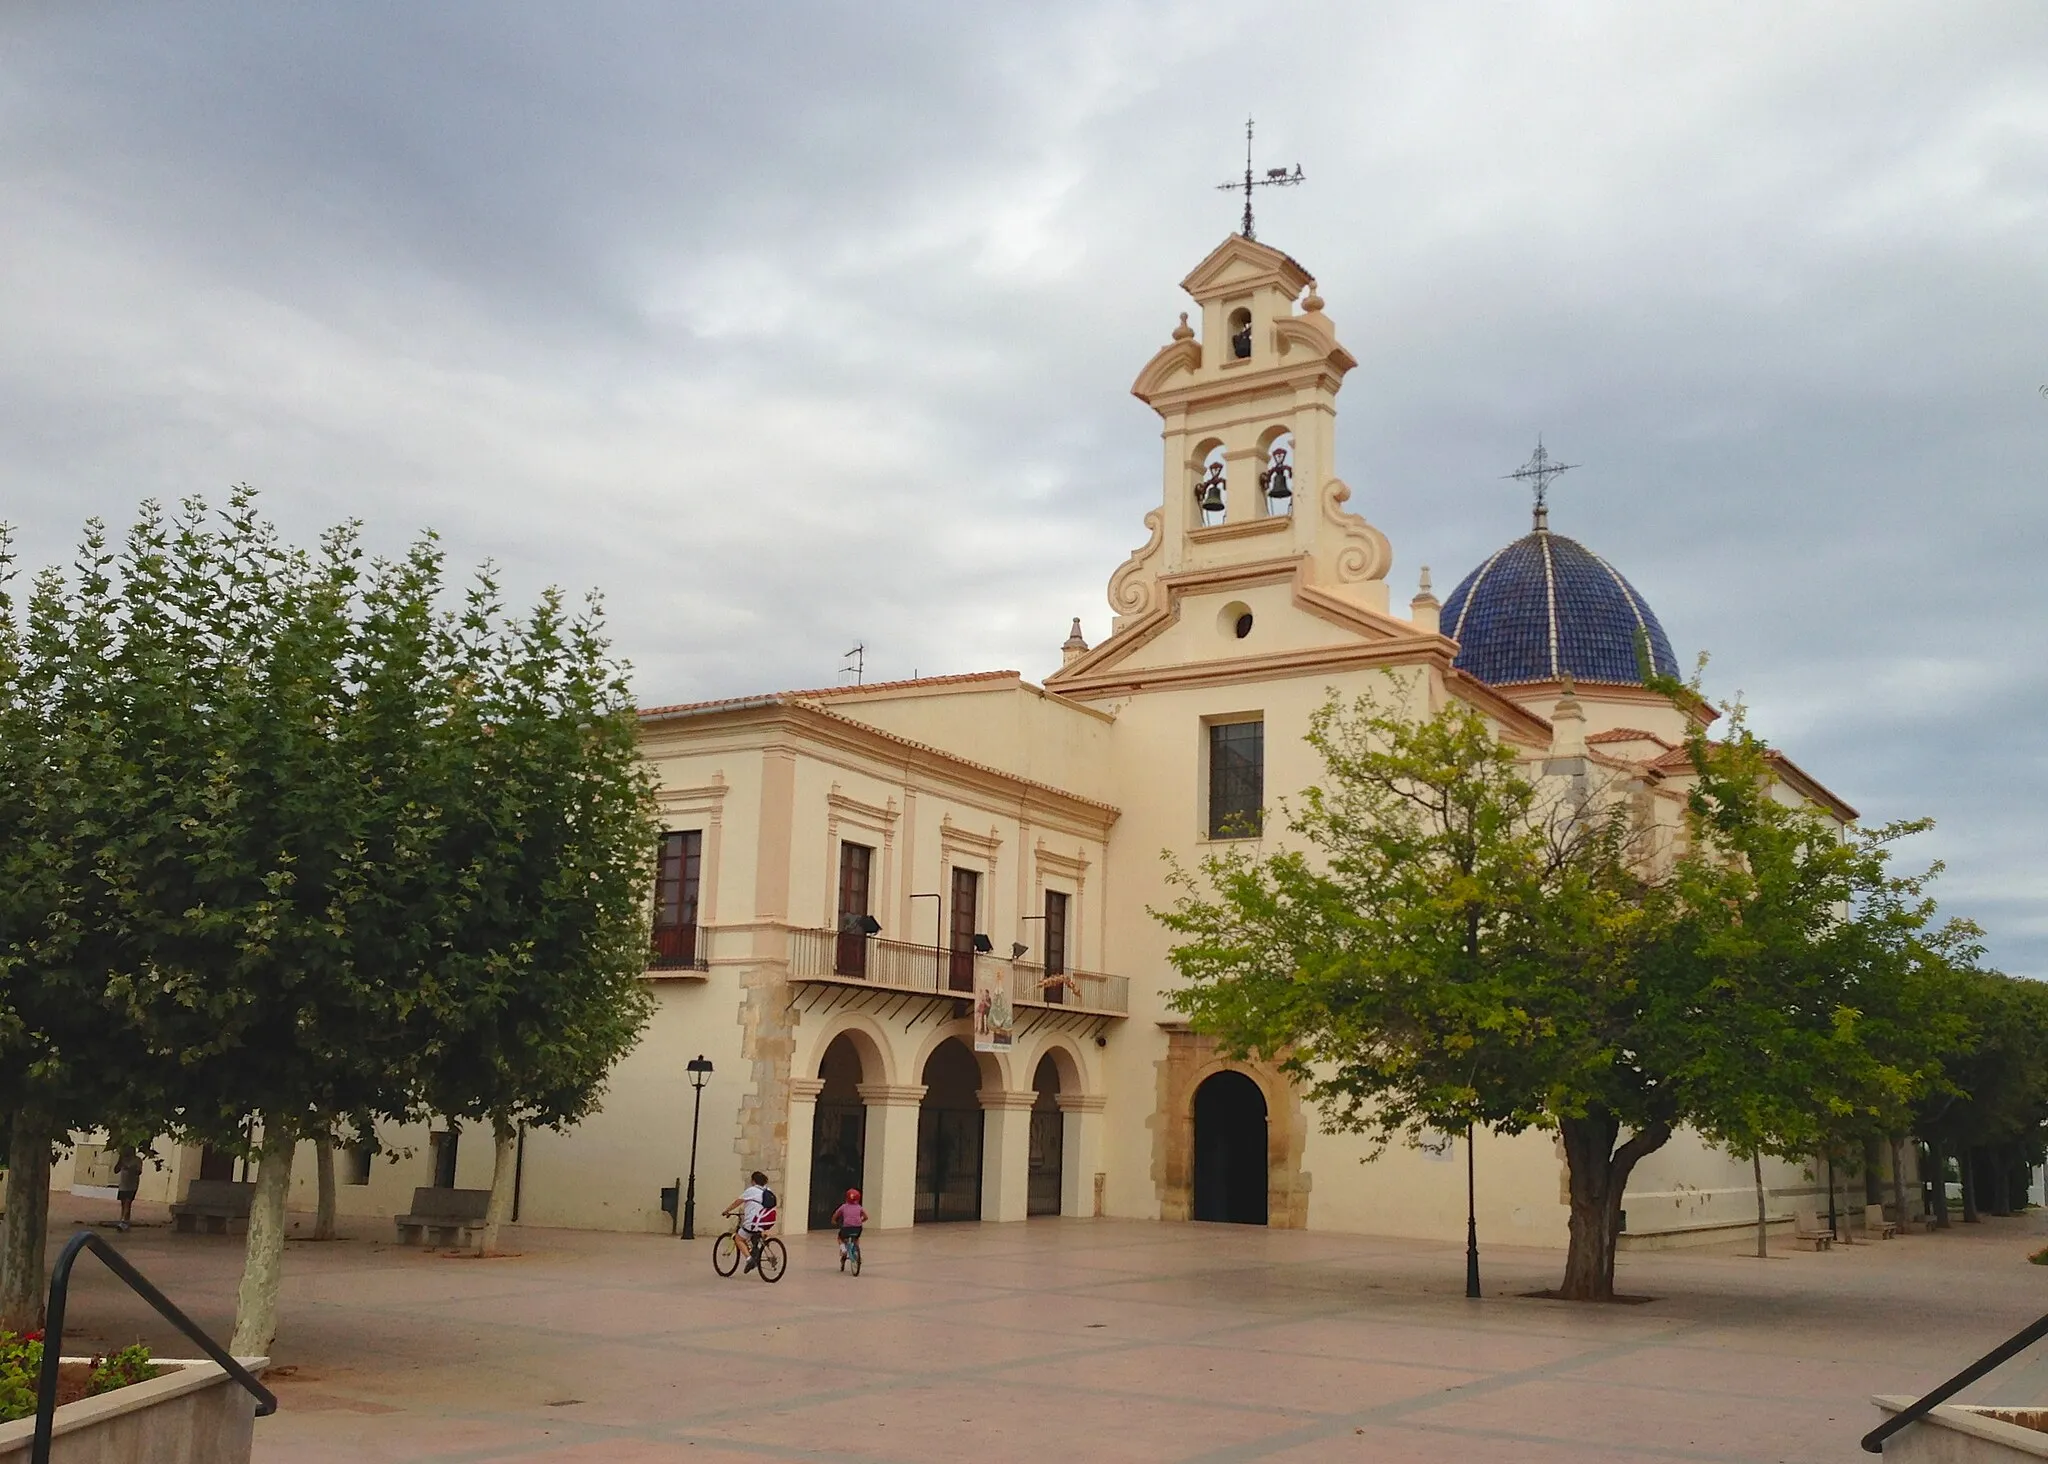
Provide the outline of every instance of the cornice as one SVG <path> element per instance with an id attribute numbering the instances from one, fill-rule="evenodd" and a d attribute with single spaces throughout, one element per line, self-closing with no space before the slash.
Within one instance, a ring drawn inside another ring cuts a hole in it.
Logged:
<path id="1" fill-rule="evenodd" d="M 1189 530 L 1187 536 L 1190 541 L 1198 544 L 1232 540 L 1283 531 L 1292 523 L 1291 514 L 1269 514 L 1236 522 L 1205 526 Z"/>
<path id="2" fill-rule="evenodd" d="M 1448 655 L 1439 647 L 1440 636 L 1414 636 L 1407 639 L 1305 648 L 1172 666 L 1139 668 L 1120 673 L 1112 670 L 1066 684 L 1068 695 L 1096 697 L 1225 684 L 1298 678 L 1316 672 L 1340 672 L 1399 664 L 1431 664 L 1448 667 Z"/>
<path id="3" fill-rule="evenodd" d="M 970 759 L 882 730 L 814 704 L 770 697 L 739 704 L 718 705 L 688 716 L 709 732 L 727 726 L 751 726 L 773 735 L 747 745 L 767 751 L 803 753 L 805 739 L 948 778 L 961 785 L 1071 820 L 1085 828 L 1108 828 L 1122 813 L 1116 806 Z M 678 740 L 684 732 L 680 719 L 670 719 L 660 728 L 665 738 Z"/>

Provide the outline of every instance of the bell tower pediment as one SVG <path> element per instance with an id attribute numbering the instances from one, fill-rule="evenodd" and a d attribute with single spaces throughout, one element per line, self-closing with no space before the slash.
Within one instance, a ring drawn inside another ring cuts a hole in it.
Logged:
<path id="1" fill-rule="evenodd" d="M 1164 452 L 1162 502 L 1145 519 L 1151 538 L 1112 578 L 1109 591 L 1118 633 L 1168 608 L 1167 580 L 1197 574 L 1299 564 L 1301 580 L 1369 612 L 1385 614 L 1391 550 L 1383 534 L 1345 506 L 1352 494 L 1333 474 L 1335 398 L 1355 360 L 1341 344 L 1308 271 L 1288 254 L 1240 234 L 1219 243 L 1181 282 L 1194 305 L 1140 373 L 1131 390 L 1161 417 Z"/>

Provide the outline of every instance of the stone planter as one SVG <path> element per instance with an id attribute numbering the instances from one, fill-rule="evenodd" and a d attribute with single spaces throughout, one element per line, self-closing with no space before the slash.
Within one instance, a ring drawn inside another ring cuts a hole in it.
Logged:
<path id="1" fill-rule="evenodd" d="M 215 1363 L 205 1360 L 153 1359 L 166 1373 L 147 1381 L 60 1407 L 55 1414 L 51 1456 L 52 1464 L 246 1464 L 251 1454 L 256 1400 Z M 0 1464 L 25 1464 L 31 1453 L 36 1421 L 31 1417 L 0 1425 Z M 240 1360 L 260 1377 L 268 1358 Z"/>
<path id="2" fill-rule="evenodd" d="M 1883 1458 L 1908 1464 L 2004 1464 L 2008 1461 L 2048 1460 L 2048 1408 L 1953 1405 L 1938 1406 L 1922 1419 L 1884 1441 Z M 1879 1396 L 1871 1400 L 1889 1417 L 1902 1411 L 1916 1400 L 1905 1396 Z"/>

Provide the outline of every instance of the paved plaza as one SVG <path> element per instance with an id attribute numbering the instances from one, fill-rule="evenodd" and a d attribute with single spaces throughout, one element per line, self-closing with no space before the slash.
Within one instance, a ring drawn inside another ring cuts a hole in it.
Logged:
<path id="1" fill-rule="evenodd" d="M 1625 1460 L 1809 1461 L 1862 1459 L 1855 1439 L 1876 1420 L 1866 1396 L 1929 1386 L 2048 1308 L 2048 1270 L 2025 1263 L 2048 1223 L 2036 1216 L 1762 1263 L 1729 1249 L 1624 1256 L 1622 1289 L 1655 1298 L 1644 1305 L 1572 1306 L 1518 1295 L 1556 1282 L 1561 1254 L 1503 1247 L 1485 1251 L 1486 1299 L 1464 1299 L 1461 1247 L 1227 1226 L 1074 1220 L 871 1233 L 866 1275 L 840 1276 L 830 1235 L 792 1237 L 790 1273 L 777 1285 L 713 1274 L 707 1240 L 514 1229 L 515 1257 L 482 1261 L 395 1247 L 384 1224 L 355 1221 L 342 1241 L 289 1247 L 276 1416 L 257 1424 L 257 1459 L 302 1464 L 654 1461 L 1205 1461 L 1501 1461 L 1596 1464 Z M 229 1327 L 240 1240 L 170 1234 L 158 1214 L 119 1242 L 148 1275 L 223 1337 Z M 74 1336 L 113 1345 L 142 1335 L 169 1352 L 173 1340 L 101 1266 L 85 1262 L 73 1297 Z M 2012 1402 L 2048 1399 L 2048 1362 L 2021 1361 L 1974 1396 Z M 106 1206 L 60 1198 L 59 1220 L 99 1216 Z"/>

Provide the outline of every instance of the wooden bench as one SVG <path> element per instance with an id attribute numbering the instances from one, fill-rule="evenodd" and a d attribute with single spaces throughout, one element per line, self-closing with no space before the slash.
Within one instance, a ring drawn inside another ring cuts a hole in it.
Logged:
<path id="1" fill-rule="evenodd" d="M 247 1182 L 197 1179 L 191 1182 L 184 1201 L 170 1205 L 175 1231 L 182 1233 L 193 1233 L 202 1229 L 209 1234 L 229 1234 L 247 1227 L 255 1185 L 253 1181 Z"/>
<path id="2" fill-rule="evenodd" d="M 410 1213 L 393 1217 L 399 1240 L 408 1245 L 419 1244 L 423 1236 L 429 1246 L 453 1246 L 473 1244 L 473 1233 L 482 1229 L 491 1192 L 486 1189 L 460 1189 L 429 1186 L 415 1188 Z"/>

